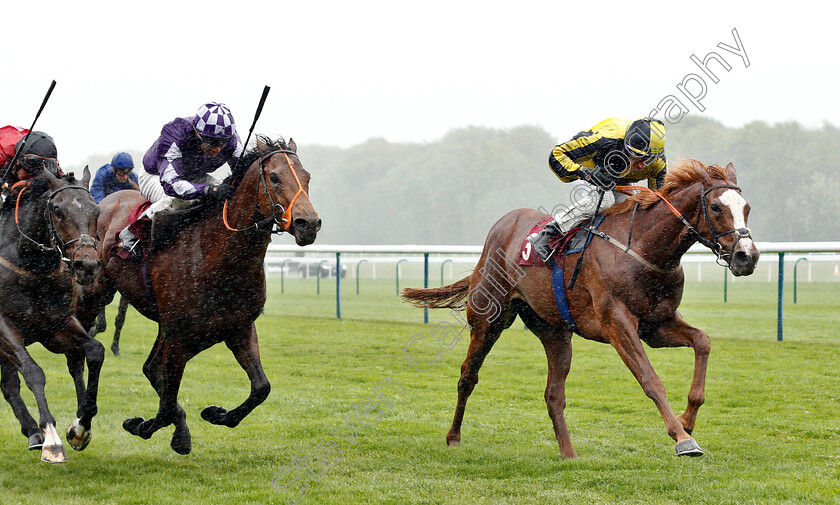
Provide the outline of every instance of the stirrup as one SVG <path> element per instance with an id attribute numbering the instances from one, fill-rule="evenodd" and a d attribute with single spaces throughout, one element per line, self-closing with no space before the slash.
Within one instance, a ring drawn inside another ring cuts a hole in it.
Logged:
<path id="1" fill-rule="evenodd" d="M 549 238 L 545 232 L 545 229 L 528 237 L 528 239 L 532 247 L 532 250 L 543 262 L 548 263 L 551 257 L 554 253 L 556 249 L 551 249 L 548 245 Z M 548 254 L 544 254 L 546 250 Z"/>

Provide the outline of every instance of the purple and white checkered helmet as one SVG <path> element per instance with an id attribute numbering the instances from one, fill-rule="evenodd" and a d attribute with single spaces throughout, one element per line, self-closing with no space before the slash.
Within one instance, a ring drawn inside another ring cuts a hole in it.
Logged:
<path id="1" fill-rule="evenodd" d="M 236 128 L 232 114 L 226 105 L 221 103 L 212 102 L 201 106 L 193 119 L 192 123 L 198 133 L 203 136 L 218 138 L 233 138 L 236 134 Z"/>

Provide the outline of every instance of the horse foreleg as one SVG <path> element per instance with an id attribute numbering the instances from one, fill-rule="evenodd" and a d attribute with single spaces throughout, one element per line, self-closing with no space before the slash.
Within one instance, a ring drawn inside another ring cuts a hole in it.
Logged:
<path id="1" fill-rule="evenodd" d="M 116 356 L 120 356 L 119 343 L 121 331 L 125 322 L 126 314 L 129 303 L 127 298 L 121 294 L 118 308 L 118 312 L 114 324 L 115 328 L 113 340 L 111 346 L 112 353 Z"/>
<path id="2" fill-rule="evenodd" d="M 645 352 L 638 334 L 638 323 L 632 317 L 626 307 L 616 300 L 606 309 L 610 313 L 601 319 L 608 322 L 604 325 L 605 334 L 624 362 L 638 381 L 646 395 L 653 400 L 665 423 L 668 434 L 677 442 L 676 448 L 678 455 L 685 455 L 698 456 L 703 454 L 702 450 L 677 419 L 667 399 L 664 385 L 654 370 Z"/>
<path id="3" fill-rule="evenodd" d="M 698 411 L 705 400 L 705 384 L 707 367 L 711 344 L 708 336 L 702 331 L 687 324 L 678 314 L 676 318 L 668 323 L 657 325 L 649 342 L 652 347 L 675 347 L 686 346 L 694 348 L 695 362 L 692 383 L 688 395 L 686 411 L 677 418 L 689 435 L 693 431 Z"/>
<path id="4" fill-rule="evenodd" d="M 237 426 L 241 421 L 245 417 L 258 406 L 263 403 L 270 393 L 270 384 L 265 374 L 260 360 L 258 340 L 255 327 L 252 323 L 247 337 L 227 340 L 226 344 L 247 374 L 251 384 L 251 390 L 249 396 L 241 405 L 230 411 L 218 406 L 209 406 L 202 410 L 201 417 L 210 423 L 232 427 Z"/>
<path id="5" fill-rule="evenodd" d="M 39 427 L 43 433 L 44 440 L 41 449 L 41 460 L 45 462 L 66 462 L 66 455 L 60 438 L 55 427 L 56 422 L 49 410 L 45 394 L 46 377 L 42 369 L 31 357 L 24 348 L 16 355 L 21 364 L 20 371 L 26 384 L 35 398 L 39 413 Z"/>
<path id="6" fill-rule="evenodd" d="M 2 389 L 3 396 L 10 405 L 21 426 L 21 433 L 28 438 L 29 448 L 31 450 L 39 449 L 43 446 L 44 436 L 37 423 L 31 415 L 20 395 L 20 381 L 17 368 L 7 361 L 0 358 L 0 389 Z"/>
<path id="7" fill-rule="evenodd" d="M 246 336 L 226 340 L 226 344 L 248 376 L 251 386 L 251 390 L 249 396 L 241 405 L 230 411 L 218 406 L 209 406 L 202 410 L 201 415 L 203 419 L 214 424 L 235 427 L 249 414 L 258 406 L 263 403 L 270 393 L 270 384 L 265 374 L 260 360 L 258 340 L 255 326 L 252 323 Z"/>
<path id="8" fill-rule="evenodd" d="M 73 351 L 66 353 L 69 372 L 73 379 L 77 395 L 77 417 L 67 429 L 66 438 L 74 450 L 80 451 L 86 448 L 90 441 L 91 437 L 92 420 L 98 412 L 97 402 L 99 378 L 102 365 L 104 361 L 104 346 L 98 341 L 91 338 L 86 338 L 86 333 L 77 331 Z M 88 370 L 88 378 L 86 387 L 84 380 L 84 366 L 86 362 Z M 81 347 L 81 352 L 77 351 Z"/>

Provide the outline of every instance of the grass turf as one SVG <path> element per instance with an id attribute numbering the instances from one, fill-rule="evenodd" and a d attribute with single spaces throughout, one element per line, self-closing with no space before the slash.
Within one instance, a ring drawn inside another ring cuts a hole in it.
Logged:
<path id="1" fill-rule="evenodd" d="M 410 321 L 422 321 L 422 311 L 397 302 L 393 284 L 372 287 L 354 306 L 346 295 L 344 320 L 334 318 L 335 290 L 314 294 L 314 282 L 299 281 L 300 292 L 273 293 L 258 326 L 263 363 L 273 388 L 270 397 L 234 430 L 202 422 L 198 412 L 210 403 L 232 408 L 248 395 L 248 380 L 225 346 L 216 346 L 189 362 L 179 398 L 193 433 L 193 454 L 180 457 L 169 449 L 170 426 L 146 441 L 129 435 L 120 426 L 125 417 L 154 415 L 158 399 L 140 370 L 156 333 L 153 325 L 131 310 L 123 336 L 121 357 L 106 356 L 92 443 L 83 453 L 68 449 L 68 463 L 57 465 L 40 464 L 37 452 L 30 452 L 7 403 L 0 405 L 0 500 L 2 504 L 284 503 L 297 497 L 299 503 L 451 504 L 611 503 L 620 504 L 738 504 L 840 504 L 840 432 L 838 376 L 837 285 L 826 283 L 800 287 L 798 304 L 786 304 L 785 342 L 775 342 L 775 284 L 742 283 L 731 285 L 726 305 L 719 285 L 688 285 L 682 311 L 688 321 L 707 331 L 713 340 L 706 392 L 694 435 L 707 454 L 701 458 L 678 458 L 656 410 L 611 347 L 575 338 L 572 370 L 567 383 L 567 419 L 579 460 L 561 460 L 543 398 L 547 368 L 541 344 L 518 323 L 502 335 L 481 371 L 481 380 L 468 404 L 459 448 L 446 448 L 444 438 L 452 419 L 459 368 L 468 344 L 467 334 L 428 371 L 417 371 L 403 359 L 406 343 L 419 334 L 431 336 L 432 326 Z M 29 349 L 47 373 L 47 395 L 62 431 L 75 415 L 74 395 L 64 360 L 35 345 Z M 647 350 L 649 357 L 666 386 L 675 412 L 684 409 L 693 363 L 690 349 Z M 437 350 L 431 338 L 418 341 L 417 351 L 430 357 Z M 431 321 L 452 320 L 445 311 L 436 311 Z M 110 345 L 110 328 L 101 341 Z M 24 398 L 32 405 L 31 394 L 24 388 Z M 109 323 L 116 307 L 109 307 Z"/>

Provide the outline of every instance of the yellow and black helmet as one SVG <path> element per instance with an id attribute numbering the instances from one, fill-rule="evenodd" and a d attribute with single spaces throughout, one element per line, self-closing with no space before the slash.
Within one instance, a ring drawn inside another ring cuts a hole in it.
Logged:
<path id="1" fill-rule="evenodd" d="M 625 147 L 630 155 L 635 157 L 650 158 L 658 158 L 664 156 L 665 144 L 665 129 L 663 121 L 655 119 L 645 118 L 634 121 L 629 125 L 625 134 Z"/>

